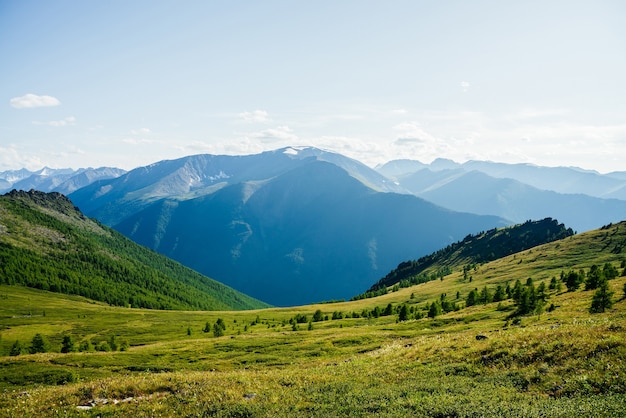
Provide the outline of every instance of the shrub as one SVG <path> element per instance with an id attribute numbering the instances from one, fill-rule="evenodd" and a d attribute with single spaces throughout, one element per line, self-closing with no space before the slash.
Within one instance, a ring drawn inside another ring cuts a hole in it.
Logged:
<path id="1" fill-rule="evenodd" d="M 94 348 L 89 340 L 85 340 L 81 342 L 79 346 L 79 351 L 83 352 L 87 352 L 92 350 Z"/>
<path id="2" fill-rule="evenodd" d="M 20 340 L 16 340 L 15 343 L 11 347 L 9 355 L 12 356 L 17 356 L 23 353 L 24 349 L 24 348 L 20 342 L 18 341 Z"/>
<path id="3" fill-rule="evenodd" d="M 213 336 L 216 337 L 220 337 L 224 335 L 224 328 L 221 326 L 216 322 L 213 326 Z"/>
<path id="4" fill-rule="evenodd" d="M 317 309 L 313 315 L 313 317 L 312 321 L 314 322 L 318 322 L 323 321 L 323 315 L 321 310 L 319 308 L 318 311 Z"/>
<path id="5" fill-rule="evenodd" d="M 343 313 L 340 311 L 334 311 L 332 315 L 332 320 L 336 320 L 343 319 Z"/>
<path id="6" fill-rule="evenodd" d="M 106 352 L 112 351 L 111 350 L 111 348 L 108 342 L 106 341 L 102 341 L 96 348 L 97 351 Z"/>

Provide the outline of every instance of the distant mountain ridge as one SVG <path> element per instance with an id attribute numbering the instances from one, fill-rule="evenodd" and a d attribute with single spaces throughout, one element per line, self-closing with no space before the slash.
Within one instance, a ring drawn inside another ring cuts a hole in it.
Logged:
<path id="1" fill-rule="evenodd" d="M 531 219 L 556 218 L 578 231 L 592 230 L 609 223 L 621 221 L 626 210 L 626 176 L 622 180 L 619 172 L 602 175 L 595 172 L 572 168 L 557 168 L 539 167 L 523 164 L 508 164 L 474 161 L 460 164 L 450 160 L 438 159 L 429 164 L 408 160 L 392 161 L 377 168 L 380 172 L 395 180 L 399 185 L 415 195 L 452 210 L 502 217 L 516 223 Z"/>
<path id="2" fill-rule="evenodd" d="M 72 201 L 86 213 L 115 228 L 131 238 L 211 277 L 275 305 L 293 305 L 325 300 L 347 298 L 365 289 L 384 271 L 390 269 L 403 259 L 433 251 L 473 232 L 508 224 L 502 218 L 449 211 L 411 195 L 392 181 L 359 162 L 340 155 L 308 147 L 290 147 L 248 156 L 225 156 L 199 155 L 161 162 L 133 170 L 118 178 L 96 182 L 71 194 Z"/>
<path id="3" fill-rule="evenodd" d="M 70 169 L 53 169 L 46 167 L 33 172 L 25 169 L 0 172 L 0 193 L 4 193 L 12 189 L 28 191 L 32 189 L 47 192 L 58 192 L 66 195 L 90 184 L 94 181 L 118 177 L 127 172 L 124 170 L 110 167 Z"/>
<path id="4" fill-rule="evenodd" d="M 495 178 L 505 178 L 512 179 L 542 190 L 548 190 L 565 194 L 581 194 L 606 199 L 615 199 L 626 200 L 626 175 L 622 172 L 609 173 L 604 175 L 597 172 L 573 167 L 546 167 L 529 164 L 511 164 L 486 161 L 468 161 L 462 164 L 447 159 L 436 159 L 430 164 L 426 164 L 413 160 L 394 160 L 377 167 L 378 172 L 397 180 L 425 168 L 435 171 L 460 169 L 467 172 L 478 171 Z"/>
<path id="5" fill-rule="evenodd" d="M 516 180 L 504 178 L 495 178 L 477 170 L 449 169 L 435 171 L 425 168 L 403 177 L 399 181 L 401 185 L 418 196 L 449 209 L 485 215 L 496 215 L 517 223 L 530 219 L 542 219 L 548 217 L 554 217 L 578 231 L 592 230 L 609 223 L 620 221 L 626 212 L 626 201 L 615 199 L 603 199 L 582 194 L 564 194 L 546 190 L 541 190 Z"/>
<path id="6" fill-rule="evenodd" d="M 48 193 L 33 191 L 26 192 L 14 190 L 0 197 L 0 284 L 21 285 L 60 293 L 79 295 L 114 305 L 159 309 L 235 310 L 261 308 L 268 305 L 245 295 L 136 244 L 118 233 L 84 216 L 67 197 L 56 192 Z"/>

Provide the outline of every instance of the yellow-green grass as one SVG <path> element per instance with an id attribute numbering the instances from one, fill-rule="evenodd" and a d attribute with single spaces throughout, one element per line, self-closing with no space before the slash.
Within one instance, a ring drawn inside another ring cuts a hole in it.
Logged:
<path id="1" fill-rule="evenodd" d="M 460 291 L 459 306 L 471 289 L 523 281 L 532 276 L 536 284 L 571 268 L 576 270 L 609 262 L 619 267 L 626 254 L 613 248 L 626 237 L 626 225 L 620 224 L 608 229 L 582 234 L 483 265 L 472 271 L 472 282 L 464 281 L 460 270 L 439 280 L 407 288 L 380 297 L 358 301 L 253 311 L 209 312 L 156 311 L 111 307 L 83 299 L 18 287 L 0 286 L 0 345 L 3 356 L 0 360 L 0 416 L 441 416 L 626 416 L 626 300 L 622 299 L 626 276 L 609 281 L 616 304 L 603 314 L 589 314 L 593 291 L 549 292 L 549 302 L 556 310 L 522 318 L 520 324 L 511 323 L 512 301 L 470 307 L 436 317 L 397 322 L 397 314 L 375 318 L 348 318 L 315 322 L 311 331 L 305 322 L 294 331 L 288 319 L 303 313 L 310 319 L 317 308 L 330 317 L 335 310 L 346 314 L 406 303 L 421 309 L 445 292 L 452 301 Z M 87 339 L 97 344 L 115 335 L 118 342 L 128 341 L 129 351 L 58 353 L 63 335 L 72 335 L 77 343 Z M 6 357 L 15 339 L 27 345 L 37 332 L 47 336 L 56 352 Z M 224 337 L 202 332 L 207 321 L 212 325 L 220 317 L 227 324 Z M 92 409 L 77 409 L 91 402 Z"/>

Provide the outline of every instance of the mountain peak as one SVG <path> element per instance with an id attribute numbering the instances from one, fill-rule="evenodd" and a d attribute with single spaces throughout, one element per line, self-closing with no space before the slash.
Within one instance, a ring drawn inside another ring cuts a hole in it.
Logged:
<path id="1" fill-rule="evenodd" d="M 4 195 L 17 200 L 27 201 L 44 208 L 51 209 L 66 215 L 83 216 L 77 207 L 75 207 L 71 200 L 61 193 L 53 192 L 48 193 L 31 189 L 30 191 L 16 190 L 14 189 Z"/>

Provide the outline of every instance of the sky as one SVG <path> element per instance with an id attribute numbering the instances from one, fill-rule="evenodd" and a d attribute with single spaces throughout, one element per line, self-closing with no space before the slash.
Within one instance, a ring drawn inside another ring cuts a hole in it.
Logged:
<path id="1" fill-rule="evenodd" d="M 460 1 L 445 0 L 195 1 L 66 1 L 0 0 L 0 170 L 111 166 L 127 169 L 193 154 L 249 154 L 291 146 L 313 146 L 343 154 L 373 166 L 395 159 L 413 159 L 428 163 L 437 158 L 580 167 L 601 172 L 626 171 L 626 2 L 622 0 Z"/>

